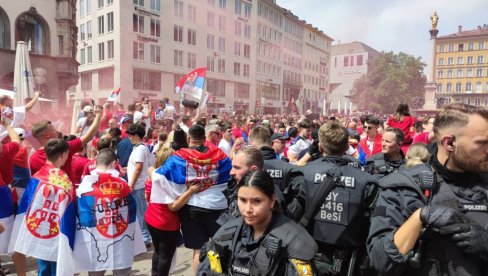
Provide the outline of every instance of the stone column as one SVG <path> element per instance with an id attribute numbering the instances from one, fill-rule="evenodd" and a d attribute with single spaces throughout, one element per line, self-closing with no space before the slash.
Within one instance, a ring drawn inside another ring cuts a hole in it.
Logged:
<path id="1" fill-rule="evenodd" d="M 430 59 L 427 65 L 427 82 L 425 86 L 425 102 L 423 108 L 425 110 L 436 110 L 436 100 L 435 96 L 437 88 L 435 81 L 435 65 L 436 41 L 438 30 L 436 29 L 432 29 L 429 31 L 431 36 L 430 39 Z"/>

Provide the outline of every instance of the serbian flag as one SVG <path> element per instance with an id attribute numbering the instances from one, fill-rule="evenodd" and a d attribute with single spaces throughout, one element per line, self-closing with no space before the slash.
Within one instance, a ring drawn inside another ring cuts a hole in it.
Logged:
<path id="1" fill-rule="evenodd" d="M 205 92 L 205 96 L 203 100 L 201 107 L 200 105 L 200 110 L 202 111 L 206 107 L 208 103 L 211 98 L 211 96 L 209 92 Z"/>
<path id="2" fill-rule="evenodd" d="M 100 271 L 126 268 L 132 266 L 135 255 L 146 252 L 139 226 L 136 220 L 136 202 L 132 195 L 129 185 L 121 178 L 116 170 L 111 170 L 104 172 L 95 169 L 91 174 L 84 177 L 77 190 L 77 226 L 75 238 L 74 256 L 75 262 L 75 271 L 79 272 L 88 271 Z"/>
<path id="3" fill-rule="evenodd" d="M 175 89 L 176 94 L 177 93 L 190 95 L 200 101 L 203 91 L 207 69 L 206 67 L 202 68 L 198 68 L 192 71 L 188 74 L 184 76 L 181 80 L 177 82 Z"/>
<path id="4" fill-rule="evenodd" d="M 3 180 L 0 176 L 0 223 L 4 225 L 5 231 L 0 234 L 0 254 L 4 254 L 8 253 L 8 247 L 14 223 L 14 216 L 13 205 L 12 194 L 8 186 L 4 184 Z"/>
<path id="5" fill-rule="evenodd" d="M 117 98 L 118 98 L 121 90 L 120 86 L 119 88 L 111 92 L 107 99 L 107 101 L 110 101 L 115 102 Z"/>
<path id="6" fill-rule="evenodd" d="M 174 202 L 174 200 L 186 191 L 189 186 L 193 184 L 200 185 L 201 189 L 198 193 L 192 195 L 187 204 L 206 209 L 219 210 L 227 208 L 227 200 L 223 193 L 226 188 L 230 177 L 231 161 L 223 151 L 218 148 L 209 149 L 205 154 L 194 149 L 189 149 L 185 148 L 177 151 L 167 159 L 163 166 L 154 171 L 151 178 L 153 183 L 150 198 L 152 203 L 167 204 Z"/>
<path id="7" fill-rule="evenodd" d="M 74 265 L 72 256 L 72 252 L 74 244 L 74 235 L 76 226 L 75 215 L 75 191 L 73 185 L 68 176 L 65 172 L 49 164 L 45 164 L 30 180 L 19 205 L 19 209 L 15 220 L 13 233 L 17 235 L 17 239 L 11 239 L 11 248 L 12 250 L 38 259 L 57 262 L 57 275 L 74 275 Z"/>

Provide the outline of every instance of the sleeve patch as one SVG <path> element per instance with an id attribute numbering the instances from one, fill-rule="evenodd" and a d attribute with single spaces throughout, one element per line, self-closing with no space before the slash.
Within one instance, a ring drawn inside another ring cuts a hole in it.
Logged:
<path id="1" fill-rule="evenodd" d="M 313 274 L 312 266 L 311 266 L 310 262 L 305 261 L 297 259 L 290 259 L 290 261 L 295 269 L 299 276 L 312 276 Z"/>
<path id="2" fill-rule="evenodd" d="M 372 214 L 372 217 L 381 216 L 381 217 L 385 217 L 386 215 L 386 206 L 377 206 L 374 210 Z"/>

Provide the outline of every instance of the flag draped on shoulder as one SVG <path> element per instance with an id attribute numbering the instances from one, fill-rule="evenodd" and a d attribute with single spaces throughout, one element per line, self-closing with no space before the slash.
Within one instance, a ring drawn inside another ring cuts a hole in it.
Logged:
<path id="1" fill-rule="evenodd" d="M 111 92 L 107 99 L 107 101 L 110 101 L 115 102 L 119 96 L 120 94 L 121 89 L 119 86 L 119 88 Z"/>
<path id="2" fill-rule="evenodd" d="M 37 173 L 32 176 L 20 202 L 17 216 L 15 220 L 14 233 L 17 233 L 17 238 L 14 242 L 13 246 L 13 250 L 38 259 L 57 262 L 57 275 L 73 275 L 74 269 L 72 254 L 74 243 L 75 221 L 75 193 L 73 185 L 65 172 L 49 164 L 45 164 Z"/>
<path id="3" fill-rule="evenodd" d="M 0 222 L 5 228 L 4 232 L 0 234 L 0 254 L 9 253 L 7 251 L 11 235 L 14 222 L 14 215 L 12 195 L 10 190 L 8 186 L 4 184 L 2 179 L 0 178 L 1 183 L 0 184 Z"/>
<path id="4" fill-rule="evenodd" d="M 200 101 L 202 96 L 205 79 L 207 68 L 197 68 L 186 75 L 179 81 L 177 83 L 175 88 L 175 92 L 181 94 L 187 94 L 192 96 Z"/>
<path id="5" fill-rule="evenodd" d="M 197 184 L 201 185 L 201 190 L 190 198 L 187 204 L 198 207 L 217 210 L 227 208 L 227 202 L 222 192 L 227 186 L 230 177 L 231 163 L 230 159 L 218 148 L 209 149 L 207 152 L 203 153 L 193 149 L 184 148 L 177 151 L 167 159 L 163 166 L 153 172 L 152 177 L 153 186 L 151 192 L 151 203 L 167 204 L 171 203 L 186 190 L 190 185 Z"/>
<path id="6" fill-rule="evenodd" d="M 86 271 L 98 271 L 128 268 L 132 265 L 135 255 L 146 251 L 144 245 L 140 231 L 136 231 L 138 227 L 136 220 L 136 203 L 129 186 L 122 178 L 118 177 L 118 172 L 114 171 L 109 173 L 94 170 L 91 175 L 85 176 L 77 190 L 77 224 L 74 249 L 75 271 L 79 272 Z"/>

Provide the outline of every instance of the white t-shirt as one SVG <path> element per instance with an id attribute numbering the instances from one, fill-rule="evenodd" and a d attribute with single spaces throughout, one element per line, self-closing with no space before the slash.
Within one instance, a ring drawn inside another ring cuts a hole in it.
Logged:
<path id="1" fill-rule="evenodd" d="M 134 186 L 134 190 L 140 189 L 144 188 L 144 183 L 148 176 L 147 174 L 147 170 L 150 165 L 152 159 L 154 159 L 148 148 L 145 144 L 141 143 L 134 147 L 132 152 L 129 158 L 127 168 L 127 173 L 129 184 L 131 184 L 132 178 L 134 174 L 136 163 L 143 163 L 142 170 Z"/>
<path id="2" fill-rule="evenodd" d="M 224 139 L 221 139 L 219 143 L 218 148 L 222 150 L 226 155 L 230 157 L 230 153 L 231 147 L 230 143 Z"/>
<path id="3" fill-rule="evenodd" d="M 13 118 L 11 122 L 10 121 L 10 126 L 13 128 L 18 127 L 24 122 L 25 118 L 26 111 L 25 106 L 20 106 L 16 107 L 13 107 L 12 110 L 13 114 Z M 1 141 L 6 137 L 8 136 L 8 133 L 3 125 L 0 124 L 0 141 Z"/>
<path id="4" fill-rule="evenodd" d="M 142 120 L 144 113 L 140 111 L 135 111 L 134 114 L 134 123 L 136 123 L 140 121 L 142 121 Z"/>
<path id="5" fill-rule="evenodd" d="M 306 149 L 310 146 L 311 142 L 309 140 L 305 139 L 299 139 L 294 145 L 290 146 L 288 152 L 290 152 L 294 153 L 298 155 L 302 150 Z"/>
<path id="6" fill-rule="evenodd" d="M 174 115 L 176 112 L 176 110 L 174 106 L 167 104 L 164 110 L 164 119 L 169 119 L 174 120 Z"/>

